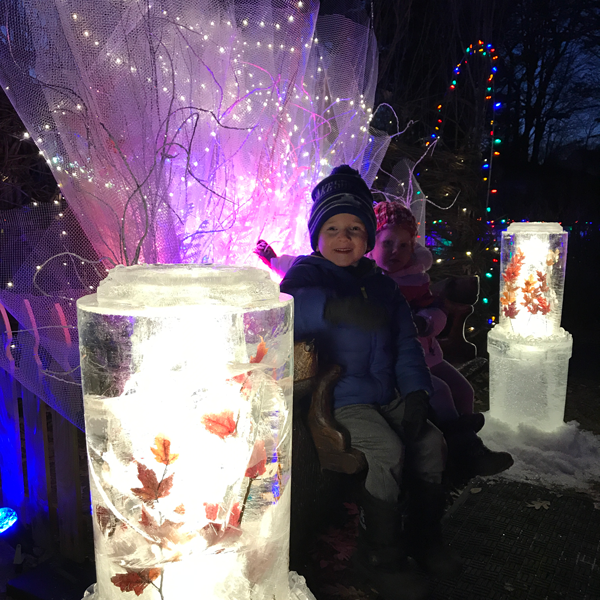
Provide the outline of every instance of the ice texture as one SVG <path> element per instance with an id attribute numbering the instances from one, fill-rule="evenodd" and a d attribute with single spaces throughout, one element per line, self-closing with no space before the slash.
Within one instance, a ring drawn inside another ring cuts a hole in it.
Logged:
<path id="1" fill-rule="evenodd" d="M 239 267 L 219 265 L 159 265 L 139 265 L 128 267 L 118 266 L 110 271 L 106 278 L 100 283 L 97 293 L 98 306 L 109 308 L 127 307 L 136 308 L 144 307 L 183 306 L 203 304 L 221 304 L 229 306 L 246 306 L 256 302 L 272 301 L 278 299 L 279 287 L 264 270 L 248 267 Z"/>
<path id="2" fill-rule="evenodd" d="M 316 598 L 308 588 L 304 577 L 293 571 L 289 572 L 289 583 L 290 591 L 289 600 L 316 600 Z M 83 600 L 101 600 L 96 592 L 97 585 L 95 583 L 84 592 Z M 180 600 L 189 600 L 192 598 L 197 598 L 197 590 L 192 590 L 190 594 Z"/>
<path id="3" fill-rule="evenodd" d="M 507 326 L 498 325 L 488 333 L 490 410 L 491 416 L 512 426 L 529 425 L 545 431 L 553 431 L 563 425 L 564 417 L 569 358 L 572 352 L 572 336 L 561 328 L 555 335 L 544 337 L 524 337 L 514 333 Z"/>
<path id="4" fill-rule="evenodd" d="M 86 297 L 77 302 L 87 443 L 92 495 L 98 600 L 123 600 L 125 592 L 133 592 L 142 600 L 181 600 L 196 590 L 202 599 L 279 600 L 289 599 L 288 562 L 290 507 L 293 327 L 292 300 L 266 284 L 262 271 L 224 267 L 151 265 L 118 269 L 104 297 Z M 256 291 L 262 284 L 267 292 L 263 298 Z"/>

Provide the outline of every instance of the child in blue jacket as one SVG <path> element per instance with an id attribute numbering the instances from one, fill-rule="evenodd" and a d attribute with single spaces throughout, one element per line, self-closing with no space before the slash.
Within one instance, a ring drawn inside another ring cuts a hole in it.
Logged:
<path id="1" fill-rule="evenodd" d="M 341 365 L 344 371 L 333 392 L 334 418 L 349 431 L 352 446 L 365 454 L 368 470 L 360 502 L 360 525 L 356 565 L 385 600 L 416 600 L 427 597 L 427 583 L 409 568 L 406 558 L 411 555 L 422 567 L 436 575 L 447 575 L 460 570 L 460 560 L 442 543 L 440 522 L 445 506 L 445 493 L 441 482 L 445 463 L 445 444 L 443 436 L 427 419 L 432 383 L 408 304 L 393 281 L 382 274 L 373 261 L 363 256 L 375 245 L 376 222 L 371 192 L 356 170 L 345 165 L 336 168 L 312 190 L 313 205 L 308 225 L 314 254 L 296 259 L 281 283 L 281 290 L 295 297 L 295 339 L 315 339 L 320 361 Z M 403 504 L 409 512 L 407 526 L 402 527 Z"/>

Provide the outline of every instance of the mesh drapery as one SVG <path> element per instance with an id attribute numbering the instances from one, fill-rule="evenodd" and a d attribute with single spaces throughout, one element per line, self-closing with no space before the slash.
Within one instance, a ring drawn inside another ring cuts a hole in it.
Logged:
<path id="1" fill-rule="evenodd" d="M 368 132 L 377 75 L 377 49 L 371 28 L 340 15 L 318 15 L 318 1 L 276 0 L 233 1 L 229 0 L 5 0 L 0 26 L 0 80 L 15 108 L 49 163 L 69 206 L 73 225 L 79 234 L 68 249 L 87 260 L 95 253 L 102 262 L 94 265 L 62 254 L 69 233 L 57 221 L 43 231 L 25 262 L 9 267 L 12 286 L 0 281 L 0 300 L 24 330 L 31 329 L 30 312 L 37 321 L 32 344 L 52 356 L 54 382 L 60 374 L 77 390 L 75 318 L 71 300 L 95 288 L 104 271 L 115 264 L 201 262 L 256 264 L 252 251 L 259 236 L 268 240 L 282 251 L 298 254 L 309 250 L 306 222 L 310 205 L 310 189 L 337 164 L 348 163 L 359 169 L 369 184 L 373 181 L 390 138 Z M 31 367 L 21 366 L 19 378 L 43 398 L 80 427 L 80 396 L 65 401 L 50 389 L 49 377 L 34 359 Z M 40 331 L 52 332 L 52 341 L 40 338 Z M 59 268 L 72 269 L 77 278 L 66 276 Z M 55 305 L 62 305 L 66 329 Z M 70 332 L 70 347 L 64 332 Z"/>

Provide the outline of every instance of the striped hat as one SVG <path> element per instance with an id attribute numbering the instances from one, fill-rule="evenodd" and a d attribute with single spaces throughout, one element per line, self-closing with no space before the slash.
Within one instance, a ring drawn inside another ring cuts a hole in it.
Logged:
<path id="1" fill-rule="evenodd" d="M 404 228 L 408 231 L 412 238 L 416 238 L 418 234 L 418 225 L 416 220 L 409 208 L 397 201 L 382 201 L 377 204 L 374 209 L 376 217 L 376 221 L 377 225 L 376 229 L 378 233 L 384 226 L 398 225 Z"/>
<path id="2" fill-rule="evenodd" d="M 308 224 L 312 249 L 317 250 L 320 230 L 326 221 L 337 214 L 346 213 L 351 214 L 361 219 L 365 226 L 368 235 L 367 252 L 374 248 L 375 243 L 376 221 L 373 205 L 373 198 L 367 184 L 356 170 L 347 165 L 342 165 L 333 169 L 330 175 L 321 181 L 312 191 L 313 204 Z"/>

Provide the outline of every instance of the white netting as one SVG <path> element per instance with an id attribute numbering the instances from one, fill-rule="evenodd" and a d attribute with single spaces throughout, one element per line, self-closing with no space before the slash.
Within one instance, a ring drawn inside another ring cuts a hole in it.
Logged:
<path id="1" fill-rule="evenodd" d="M 0 82 L 50 165 L 74 217 L 73 235 L 63 226 L 66 210 L 38 235 L 22 268 L 16 257 L 1 285 L 0 300 L 19 322 L 22 330 L 32 329 L 24 299 L 28 298 L 38 325 L 31 343 L 51 355 L 53 378 L 35 362 L 26 368 L 24 354 L 16 376 L 78 426 L 82 427 L 78 370 L 70 358 L 77 343 L 72 300 L 96 287 L 100 277 L 115 264 L 201 262 L 256 264 L 252 248 L 261 236 L 291 255 L 309 251 L 306 223 L 312 186 L 335 166 L 346 162 L 357 168 L 371 185 L 389 142 L 388 136 L 368 132 L 377 75 L 377 48 L 371 28 L 340 15 L 319 15 L 316 0 L 209 0 L 5 0 L 0 25 Z M 67 236 L 74 235 L 68 250 L 86 259 L 102 259 L 97 265 L 55 253 L 63 252 Z M 55 393 L 56 377 L 70 381 Z M 63 305 L 66 331 L 55 304 Z M 29 214 L 17 214 L 12 220 L 25 222 Z M 1 365 L 16 368 L 6 355 Z M 72 335 L 69 347 L 65 331 Z"/>

